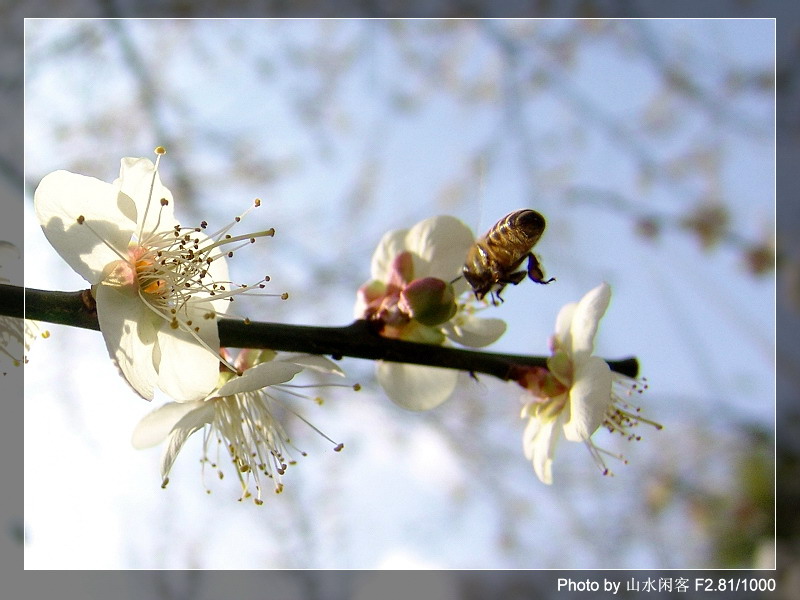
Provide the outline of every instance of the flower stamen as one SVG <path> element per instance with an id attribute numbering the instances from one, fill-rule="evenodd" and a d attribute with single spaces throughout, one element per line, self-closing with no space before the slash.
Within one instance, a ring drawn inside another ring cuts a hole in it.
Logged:
<path id="1" fill-rule="evenodd" d="M 296 464 L 293 454 L 305 457 L 307 453 L 295 446 L 281 422 L 281 414 L 292 414 L 332 444 L 337 452 L 343 450 L 344 444 L 336 442 L 301 415 L 286 401 L 290 398 L 300 398 L 321 404 L 321 397 L 304 394 L 301 390 L 314 387 L 346 387 L 358 391 L 361 385 L 332 383 L 308 384 L 279 383 L 223 395 L 213 395 L 198 404 L 198 410 L 210 410 L 203 431 L 203 454 L 201 460 L 201 472 L 206 493 L 211 493 L 206 481 L 206 465 L 215 470 L 219 479 L 224 479 L 223 464 L 229 460 L 235 471 L 241 490 L 239 501 L 252 497 L 257 505 L 263 504 L 264 479 L 272 480 L 275 493 L 281 493 L 284 488 L 281 478 L 292 465 Z M 243 350 L 235 358 L 224 348 L 219 353 L 222 360 L 234 364 L 241 372 L 273 361 L 276 353 L 268 351 Z M 218 392 L 238 376 L 221 368 Z M 316 359 L 309 368 L 320 371 L 342 374 L 334 365 L 320 365 Z M 166 486 L 169 467 L 162 471 L 163 482 Z M 292 364 L 291 358 L 282 358 L 286 363 Z M 227 459 L 220 456 L 224 452 L 228 454 Z M 301 359 L 296 365 L 305 366 Z"/>
<path id="2" fill-rule="evenodd" d="M 232 257 L 234 251 L 255 242 L 257 238 L 274 237 L 275 228 L 234 236 L 226 233 L 247 214 L 262 203 L 258 198 L 245 212 L 210 236 L 200 232 L 209 226 L 205 220 L 197 227 L 188 228 L 177 225 L 162 232 L 161 227 L 163 209 L 170 204 L 166 198 L 160 199 L 158 219 L 150 231 L 145 232 L 144 228 L 152 201 L 160 159 L 165 150 L 159 147 L 151 181 L 148 199 L 137 239 L 132 240 L 126 254 L 122 253 L 94 230 L 82 214 L 76 221 L 88 227 L 90 231 L 118 256 L 120 260 L 107 267 L 106 282 L 113 285 L 135 286 L 139 298 L 151 311 L 167 322 L 171 329 L 184 331 L 211 353 L 217 356 L 217 351 L 201 338 L 199 326 L 191 326 L 192 307 L 200 302 L 210 306 L 209 301 L 232 300 L 240 294 L 288 297 L 284 294 L 256 294 L 257 290 L 264 289 L 268 275 L 255 283 L 236 285 L 229 281 L 212 280 L 209 270 L 216 261 Z M 215 319 L 221 314 L 218 310 L 205 310 L 203 319 Z M 232 368 L 223 357 L 222 362 Z"/>
<path id="3" fill-rule="evenodd" d="M 155 186 L 156 179 L 158 175 L 158 169 L 161 157 L 166 153 L 165 147 L 159 146 L 155 149 L 156 159 L 154 165 L 153 174 L 151 180 L 147 203 L 146 203 L 144 215 L 141 220 L 138 235 L 140 239 L 143 237 L 143 229 L 146 222 Z M 159 217 L 153 231 L 158 231 L 158 226 L 160 225 L 161 215 L 160 211 Z M 163 208 L 166 204 L 166 199 L 162 199 L 160 206 Z"/>

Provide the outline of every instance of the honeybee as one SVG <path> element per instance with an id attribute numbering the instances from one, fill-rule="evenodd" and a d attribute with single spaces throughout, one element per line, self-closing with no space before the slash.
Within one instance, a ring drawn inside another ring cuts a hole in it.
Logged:
<path id="1" fill-rule="evenodd" d="M 500 294 L 507 284 L 518 285 L 527 275 L 532 281 L 542 284 L 550 283 L 554 278 L 545 280 L 542 268 L 537 258 L 531 251 L 545 230 L 546 223 L 542 214 L 530 209 L 522 209 L 509 214 L 499 221 L 470 247 L 462 271 L 464 277 L 471 286 L 478 300 L 482 300 L 488 292 L 492 294 L 492 303 L 497 305 L 497 300 L 503 302 Z M 516 271 L 527 256 L 527 270 Z"/>

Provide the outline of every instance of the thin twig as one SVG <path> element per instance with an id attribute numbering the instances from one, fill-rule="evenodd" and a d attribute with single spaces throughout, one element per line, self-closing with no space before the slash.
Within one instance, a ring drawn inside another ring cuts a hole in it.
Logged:
<path id="1" fill-rule="evenodd" d="M 366 321 L 358 320 L 346 326 L 334 327 L 305 326 L 263 322 L 247 322 L 238 319 L 220 318 L 219 323 L 220 344 L 225 347 L 246 348 L 267 348 L 279 351 L 290 351 L 332 356 L 337 359 L 345 356 L 349 357 L 441 367 L 475 373 L 488 374 L 507 381 L 519 366 L 546 366 L 547 357 L 483 352 L 383 338 L 374 332 Z M 66 292 L 25 289 L 0 284 L 0 313 L 15 317 L 23 317 L 23 297 L 25 318 L 89 329 L 100 330 L 88 291 Z M 612 370 L 634 378 L 638 372 L 638 360 L 632 357 L 624 359 L 607 361 Z"/>

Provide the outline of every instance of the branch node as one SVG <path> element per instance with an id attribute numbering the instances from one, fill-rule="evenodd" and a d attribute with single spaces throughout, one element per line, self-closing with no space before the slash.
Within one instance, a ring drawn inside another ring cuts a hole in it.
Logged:
<path id="1" fill-rule="evenodd" d="M 95 317 L 97 316 L 97 309 L 96 300 L 92 293 L 91 289 L 85 289 L 80 292 L 80 298 L 83 305 L 83 310 L 89 315 Z"/>

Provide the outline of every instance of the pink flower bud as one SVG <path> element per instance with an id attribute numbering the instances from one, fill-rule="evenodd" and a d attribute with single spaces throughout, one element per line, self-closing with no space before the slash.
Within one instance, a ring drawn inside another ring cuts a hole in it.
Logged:
<path id="1" fill-rule="evenodd" d="M 376 300 L 382 299 L 386 293 L 386 286 L 383 282 L 376 280 L 372 280 L 360 286 L 358 292 L 365 304 L 369 305 Z"/>
<path id="2" fill-rule="evenodd" d="M 414 272 L 413 259 L 412 254 L 406 250 L 397 255 L 392 263 L 392 267 L 390 275 L 389 284 L 391 286 L 403 287 L 407 283 L 412 281 Z"/>

